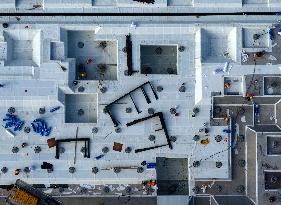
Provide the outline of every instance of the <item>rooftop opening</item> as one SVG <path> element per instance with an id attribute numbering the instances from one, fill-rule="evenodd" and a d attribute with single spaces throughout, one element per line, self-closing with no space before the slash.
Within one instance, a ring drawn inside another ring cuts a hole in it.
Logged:
<path id="1" fill-rule="evenodd" d="M 236 28 L 227 27 L 217 28 L 211 27 L 213 28 L 202 29 L 201 34 L 201 52 L 202 62 L 205 63 L 221 63 L 229 61 L 236 61 L 237 39 L 237 32 Z"/>
<path id="2" fill-rule="evenodd" d="M 43 9 L 44 0 L 14 0 L 16 8 L 19 9 L 31 9 L 29 10 L 34 9 Z"/>
<path id="3" fill-rule="evenodd" d="M 242 77 L 224 77 L 224 94 L 227 95 L 242 95 L 243 93 L 243 81 Z"/>
<path id="4" fill-rule="evenodd" d="M 65 97 L 65 123 L 96 123 L 97 121 L 97 94 L 66 94 Z"/>
<path id="5" fill-rule="evenodd" d="M 281 174 L 280 170 L 275 170 L 273 171 L 264 171 L 264 179 L 265 189 L 268 190 L 277 190 L 281 189 Z"/>
<path id="6" fill-rule="evenodd" d="M 177 73 L 177 46 L 175 45 L 142 45 L 140 46 L 141 68 L 141 74 L 165 74 L 176 75 Z"/>
<path id="7" fill-rule="evenodd" d="M 267 136 L 267 154 L 270 155 L 281 155 L 281 136 Z"/>
<path id="8" fill-rule="evenodd" d="M 243 48 L 268 48 L 269 46 L 270 40 L 268 32 L 268 28 L 244 28 L 242 29 L 243 33 Z"/>
<path id="9" fill-rule="evenodd" d="M 68 58 L 76 58 L 76 80 L 117 80 L 117 41 L 107 41 L 109 40 L 99 41 L 95 40 L 95 35 L 94 31 L 78 31 L 69 30 L 67 33 L 67 54 Z"/>
<path id="10" fill-rule="evenodd" d="M 281 76 L 270 76 L 268 77 L 264 77 L 264 94 L 267 95 L 281 95 Z"/>
<path id="11" fill-rule="evenodd" d="M 171 158 L 157 157 L 156 160 L 157 165 L 156 167 L 157 179 L 158 187 L 157 194 L 160 195 L 188 195 L 189 191 L 188 182 L 188 159 L 184 158 Z"/>
<path id="12" fill-rule="evenodd" d="M 33 29 L 27 30 L 19 29 L 17 30 L 12 30 L 4 31 L 3 35 L 4 35 L 5 42 L 7 42 L 7 58 L 5 62 L 5 65 L 12 66 L 39 66 L 40 64 L 41 46 L 41 34 L 40 30 L 31 30 Z"/>

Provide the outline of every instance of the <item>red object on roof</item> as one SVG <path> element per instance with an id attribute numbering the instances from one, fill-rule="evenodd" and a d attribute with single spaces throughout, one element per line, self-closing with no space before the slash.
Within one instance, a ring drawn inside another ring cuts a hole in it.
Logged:
<path id="1" fill-rule="evenodd" d="M 156 181 L 155 180 L 151 180 L 150 179 L 149 184 L 150 187 L 154 187 L 156 185 Z"/>
<path id="2" fill-rule="evenodd" d="M 89 58 L 87 60 L 87 64 L 89 64 L 93 63 L 93 59 Z"/>

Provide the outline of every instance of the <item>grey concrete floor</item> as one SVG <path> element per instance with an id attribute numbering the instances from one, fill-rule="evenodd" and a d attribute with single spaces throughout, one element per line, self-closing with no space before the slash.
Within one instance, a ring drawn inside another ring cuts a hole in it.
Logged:
<path id="1" fill-rule="evenodd" d="M 222 117 L 226 116 L 226 109 L 229 109 L 229 113 L 232 118 L 239 126 L 239 136 L 246 134 L 245 139 L 250 138 L 249 134 L 245 133 L 245 126 L 253 124 L 253 106 L 251 106 L 250 102 L 245 100 L 241 97 L 226 96 L 228 97 L 214 97 L 214 105 L 221 108 L 221 113 L 214 113 L 214 117 Z M 215 185 L 207 191 L 207 193 L 214 194 L 218 194 L 217 188 L 219 185 L 222 189 L 219 194 L 233 194 L 244 195 L 246 192 L 237 193 L 237 187 L 241 185 L 245 186 L 245 168 L 238 165 L 239 160 L 245 160 L 245 142 L 239 140 L 236 149 L 239 153 L 235 153 L 232 149 L 232 181 L 226 182 L 215 182 Z M 254 97 L 254 102 L 258 104 L 262 104 L 260 109 L 259 124 L 255 123 L 255 129 L 263 131 L 271 131 L 275 130 L 274 120 L 269 119 L 274 111 L 274 104 L 281 98 L 269 97 Z M 248 176 L 247 181 L 249 187 L 254 187 L 253 190 L 248 190 L 248 194 L 255 196 L 255 192 L 251 191 L 255 190 L 256 183 L 255 178 L 256 180 L 256 169 L 249 166 L 247 172 Z M 248 150 L 252 150 L 247 153 L 248 159 L 254 159 L 254 156 L 251 155 L 255 153 L 253 148 L 250 149 L 248 144 Z M 253 83 L 252 87 L 252 91 L 256 91 L 256 94 L 261 94 L 257 91 L 261 88 L 255 87 Z M 207 181 L 208 182 L 196 182 L 196 186 L 201 187 L 203 183 L 206 184 L 212 183 Z M 261 197 L 265 202 L 260 204 L 264 204 L 268 203 L 268 196 Z M 246 82 L 248 83 L 253 79 L 251 76 L 247 76 Z M 240 111 L 241 107 L 240 104 L 243 104 L 243 112 Z M 262 75 L 257 75 L 258 79 L 262 79 Z M 262 124 L 272 124 L 266 126 Z M 232 106 L 232 104 L 236 104 L 236 106 Z M 248 201 L 246 204 L 250 203 L 249 199 Z M 244 115 L 244 120 L 241 119 Z M 236 200 L 232 200 L 233 202 Z M 240 205 L 241 203 L 237 203 Z"/>
<path id="2" fill-rule="evenodd" d="M 237 190 L 238 186 L 243 185 L 245 188 L 245 167 L 239 166 L 239 160 L 245 160 L 245 142 L 237 139 L 237 145 L 236 150 L 232 150 L 232 181 L 216 181 L 213 187 L 206 190 L 206 194 L 223 194 L 244 195 L 246 192 L 238 193 Z M 239 105 L 241 103 L 243 98 L 237 97 L 228 97 L 224 98 L 219 98 L 217 102 L 224 103 L 224 107 L 220 104 L 214 104 L 221 107 L 221 112 L 215 117 L 221 117 L 226 116 L 226 109 L 229 109 L 229 113 L 234 120 L 236 121 L 239 126 L 239 135 L 245 135 L 245 126 L 253 123 L 252 115 L 253 111 L 253 107 L 249 106 L 243 106 L 243 112 L 239 111 L 241 108 L 241 106 L 232 106 L 226 105 L 228 100 L 234 100 L 231 102 L 237 102 L 238 99 Z M 213 181 L 196 181 L 195 184 L 200 188 L 204 184 L 211 184 Z M 241 122 L 241 118 L 243 115 L 245 118 L 245 122 Z M 218 186 L 222 189 L 219 191 Z M 201 189 L 199 193 L 203 193 Z"/>
<path id="3" fill-rule="evenodd" d="M 241 96 L 223 96 L 225 97 L 219 96 L 221 97 L 214 97 L 213 101 L 214 105 L 232 105 L 237 104 L 250 105 L 254 104 L 252 102 L 247 100 L 245 97 Z M 280 99 L 280 97 L 264 97 L 254 96 L 254 102 L 257 104 L 273 104 L 277 103 Z"/>

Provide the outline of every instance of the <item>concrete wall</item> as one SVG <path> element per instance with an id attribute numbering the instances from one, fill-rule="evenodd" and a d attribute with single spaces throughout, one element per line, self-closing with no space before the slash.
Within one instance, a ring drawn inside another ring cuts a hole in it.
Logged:
<path id="1" fill-rule="evenodd" d="M 33 56 L 32 59 L 39 67 L 41 63 L 41 53 L 42 55 L 41 48 L 41 31 L 38 31 L 34 36 L 32 42 L 32 46 L 33 50 L 32 52 Z"/>
<path id="2" fill-rule="evenodd" d="M 228 46 L 231 59 L 234 61 L 238 60 L 237 59 L 237 28 L 233 28 L 230 32 L 228 38 L 229 43 L 228 41 L 229 46 Z"/>
<path id="3" fill-rule="evenodd" d="M 257 185 L 256 178 L 256 170 L 257 156 L 256 154 L 257 150 L 257 146 L 256 141 L 257 141 L 255 132 L 247 128 L 246 133 L 246 160 L 247 168 L 246 187 L 246 192 L 249 197 L 253 200 L 256 201 L 256 189 Z"/>
<path id="4" fill-rule="evenodd" d="M 208 35 L 207 31 L 203 29 L 201 29 L 200 38 L 201 38 L 200 40 L 201 54 L 201 58 L 203 62 L 207 57 L 208 55 L 209 57 L 209 53 L 208 51 L 210 50 L 209 46 Z"/>
<path id="5" fill-rule="evenodd" d="M 279 101 L 276 105 L 276 117 L 275 115 L 276 122 L 279 127 L 281 127 L 281 101 Z"/>

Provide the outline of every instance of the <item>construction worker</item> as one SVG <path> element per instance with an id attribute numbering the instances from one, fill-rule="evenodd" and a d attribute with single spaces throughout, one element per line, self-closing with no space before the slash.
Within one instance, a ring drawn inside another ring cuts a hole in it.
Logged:
<path id="1" fill-rule="evenodd" d="M 253 94 L 248 92 L 246 94 L 246 98 L 248 101 L 252 101 L 253 99 Z"/>
<path id="2" fill-rule="evenodd" d="M 224 122 L 227 124 L 229 122 L 229 118 L 228 117 L 224 117 Z"/>
<path id="3" fill-rule="evenodd" d="M 19 176 L 19 174 L 21 170 L 22 169 L 16 169 L 14 174 L 17 176 L 18 174 Z"/>
<path id="4" fill-rule="evenodd" d="M 156 186 L 156 180 L 151 180 L 149 181 L 149 185 L 152 189 L 152 187 Z"/>
<path id="5" fill-rule="evenodd" d="M 89 58 L 88 58 L 86 62 L 88 64 L 89 64 L 93 63 L 93 59 Z"/>
<path id="6" fill-rule="evenodd" d="M 227 83 L 224 83 L 224 88 L 230 88 L 231 84 L 229 82 L 225 82 Z"/>

